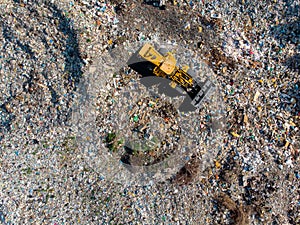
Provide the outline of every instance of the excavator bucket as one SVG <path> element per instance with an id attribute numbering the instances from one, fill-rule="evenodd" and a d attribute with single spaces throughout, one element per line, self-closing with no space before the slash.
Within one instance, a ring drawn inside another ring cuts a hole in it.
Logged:
<path id="1" fill-rule="evenodd" d="M 202 102 L 206 99 L 208 99 L 215 90 L 216 86 L 208 79 L 207 79 L 202 83 L 197 83 L 194 88 L 190 91 L 187 92 L 191 99 L 191 104 L 196 107 L 200 107 Z"/>

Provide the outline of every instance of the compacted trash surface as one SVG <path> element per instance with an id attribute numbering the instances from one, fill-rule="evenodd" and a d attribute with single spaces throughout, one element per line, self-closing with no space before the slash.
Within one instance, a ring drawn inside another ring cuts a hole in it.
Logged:
<path id="1" fill-rule="evenodd" d="M 299 71 L 300 7 L 299 1 L 285 0 L 236 0 L 232 1 L 220 0 L 173 0 L 165 1 L 165 7 L 159 7 L 159 1 L 115 0 L 106 1 L 88 0 L 40 0 L 0 0 L 0 224 L 190 224 L 300 224 L 300 172 L 299 159 L 300 137 L 300 78 Z M 211 99 L 218 97 L 218 101 L 211 104 L 207 103 L 191 117 L 185 117 L 164 95 L 157 97 L 142 95 L 144 86 L 140 85 L 141 78 L 136 72 L 106 56 L 113 52 L 116 60 L 123 57 L 124 50 L 147 42 L 164 43 L 181 47 L 190 53 L 189 59 L 203 63 L 217 88 Z M 190 152 L 173 169 L 154 175 L 147 166 L 160 162 L 186 147 Z M 178 118 L 185 118 L 191 132 L 185 128 Z M 145 145 L 139 145 L 134 140 L 148 139 Z M 140 176 L 142 165 L 147 174 L 146 178 Z M 124 136 L 133 138 L 127 144 Z M 187 136 L 195 131 L 199 135 Z M 94 143 L 91 148 L 86 143 Z M 115 169 L 124 165 L 122 170 Z"/>

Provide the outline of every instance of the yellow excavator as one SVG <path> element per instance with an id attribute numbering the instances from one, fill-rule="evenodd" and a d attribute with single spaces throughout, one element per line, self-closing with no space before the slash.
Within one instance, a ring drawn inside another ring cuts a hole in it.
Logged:
<path id="1" fill-rule="evenodd" d="M 143 76 L 153 76 L 153 75 L 171 80 L 170 86 L 175 89 L 178 84 L 182 89 L 184 89 L 191 99 L 191 104 L 196 107 L 199 107 L 204 98 L 214 90 L 215 86 L 210 80 L 206 79 L 204 83 L 196 81 L 195 76 L 194 79 L 190 73 L 189 75 L 190 68 L 186 65 L 181 67 L 177 66 L 177 61 L 172 53 L 165 50 L 166 49 L 160 49 L 158 52 L 150 43 L 145 43 L 136 53 L 131 56 L 127 63 L 129 67 L 133 69 L 139 73 Z"/>

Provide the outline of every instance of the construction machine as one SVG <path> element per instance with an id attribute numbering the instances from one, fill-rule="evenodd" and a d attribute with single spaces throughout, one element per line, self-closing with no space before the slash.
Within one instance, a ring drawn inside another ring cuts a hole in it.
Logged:
<path id="1" fill-rule="evenodd" d="M 179 86 L 189 95 L 190 99 L 192 105 L 197 108 L 201 106 L 201 102 L 212 93 L 216 86 L 207 78 L 204 82 L 200 82 L 196 77 L 192 75 L 191 69 L 186 65 L 179 67 L 173 53 L 164 49 L 160 49 L 157 51 L 150 43 L 146 43 L 136 51 L 127 62 L 129 67 L 136 71 L 143 76 L 155 76 L 165 78 L 171 80 L 170 85 L 173 89 Z"/>

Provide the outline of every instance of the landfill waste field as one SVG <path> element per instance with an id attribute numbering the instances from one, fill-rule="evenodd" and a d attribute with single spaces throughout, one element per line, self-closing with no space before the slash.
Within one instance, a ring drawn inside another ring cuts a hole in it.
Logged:
<path id="1" fill-rule="evenodd" d="M 224 1 L 218 0 L 160 0 L 110 0 L 106 1 L 90 0 L 0 0 L 0 225 L 24 224 L 226 224 L 245 225 L 256 224 L 289 225 L 300 224 L 300 167 L 299 163 L 300 139 L 300 5 L 299 1 L 279 0 L 251 1 L 247 0 Z"/>

